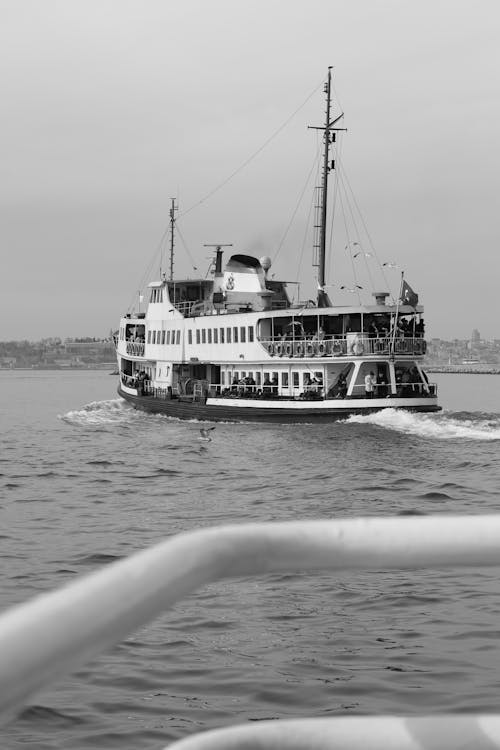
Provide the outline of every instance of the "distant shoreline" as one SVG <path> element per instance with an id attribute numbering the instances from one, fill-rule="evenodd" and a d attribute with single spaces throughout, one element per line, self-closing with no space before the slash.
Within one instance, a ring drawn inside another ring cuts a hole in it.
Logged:
<path id="1" fill-rule="evenodd" d="M 438 366 L 434 367 L 430 366 L 431 367 L 425 367 L 425 371 L 429 373 L 463 374 L 475 374 L 496 375 L 500 375 L 500 367 L 494 366 L 485 366 L 484 368 L 463 366 Z"/>

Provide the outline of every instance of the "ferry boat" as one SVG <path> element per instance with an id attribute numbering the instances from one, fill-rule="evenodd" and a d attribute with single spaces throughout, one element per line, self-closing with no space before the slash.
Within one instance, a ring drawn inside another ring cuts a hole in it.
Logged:
<path id="1" fill-rule="evenodd" d="M 269 276 L 271 259 L 236 253 L 223 263 L 224 245 L 216 246 L 212 278 L 174 279 L 172 256 L 170 277 L 150 282 L 146 312 L 131 312 L 122 317 L 115 339 L 119 374 L 118 394 L 135 408 L 180 419 L 292 423 L 327 422 L 354 414 L 365 414 L 385 409 L 402 409 L 424 412 L 439 411 L 436 385 L 430 382 L 421 364 L 426 351 L 422 305 L 402 275 L 399 298 L 388 302 L 389 292 L 373 292 L 373 304 L 334 306 L 328 297 L 325 275 L 328 177 L 335 166 L 329 155 L 342 114 L 331 121 L 331 68 L 325 84 L 326 116 L 323 127 L 322 176 L 318 204 L 317 240 L 318 299 L 297 304 L 289 299 L 286 282 Z M 172 249 L 175 205 L 172 201 L 171 217 Z"/>

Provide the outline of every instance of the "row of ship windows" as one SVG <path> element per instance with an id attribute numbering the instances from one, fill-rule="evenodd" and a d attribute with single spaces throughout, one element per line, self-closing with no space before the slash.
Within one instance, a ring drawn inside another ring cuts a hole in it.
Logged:
<path id="1" fill-rule="evenodd" d="M 155 344 L 180 345 L 180 330 L 174 331 L 176 330 L 171 331 L 149 330 L 147 336 L 147 344 Z"/>
<path id="2" fill-rule="evenodd" d="M 250 381 L 250 384 L 254 384 L 258 387 L 267 383 L 278 384 L 278 376 L 281 375 L 281 387 L 285 388 L 289 387 L 289 382 L 295 388 L 301 387 L 300 379 L 302 374 L 302 387 L 310 386 L 314 381 L 318 384 L 322 385 L 323 379 L 323 373 L 319 371 L 313 373 L 307 372 L 292 371 L 290 379 L 288 371 L 275 372 L 245 371 L 227 371 L 227 373 L 221 371 L 221 385 L 235 385 L 244 381 Z"/>
<path id="3" fill-rule="evenodd" d="M 193 329 L 188 329 L 188 344 L 192 346 L 194 338 L 196 344 L 241 343 L 254 342 L 254 326 L 243 326 L 238 327 L 203 328 L 194 330 L 195 336 L 193 337 Z M 155 344 L 180 345 L 180 331 L 150 330 L 147 336 L 147 344 Z"/>

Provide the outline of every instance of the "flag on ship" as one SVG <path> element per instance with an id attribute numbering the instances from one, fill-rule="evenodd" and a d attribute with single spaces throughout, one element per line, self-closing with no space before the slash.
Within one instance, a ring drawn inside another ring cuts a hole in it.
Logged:
<path id="1" fill-rule="evenodd" d="M 401 293 L 400 302 L 414 307 L 418 304 L 418 294 L 416 294 L 407 282 L 403 280 L 401 289 Z"/>

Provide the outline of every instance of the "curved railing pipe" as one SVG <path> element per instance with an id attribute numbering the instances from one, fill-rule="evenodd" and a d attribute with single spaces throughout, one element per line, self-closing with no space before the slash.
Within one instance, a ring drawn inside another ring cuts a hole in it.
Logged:
<path id="1" fill-rule="evenodd" d="M 202 585 L 218 579 L 294 570 L 403 569 L 425 567 L 499 565 L 500 561 L 500 516 L 443 517 L 408 517 L 259 524 L 218 527 L 181 534 L 73 582 L 62 588 L 40 596 L 5 613 L 0 618 L 0 713 L 9 714 L 19 707 L 40 687 L 59 676 L 66 674 L 153 618 L 177 601 Z"/>
<path id="2" fill-rule="evenodd" d="M 275 721 L 266 721 L 195 734 L 168 746 L 168 750 L 460 750 L 494 750 L 500 748 L 500 715 L 464 715 L 450 714 L 430 717 L 406 717 L 384 716 L 375 717 L 355 716 L 313 719 L 302 719 Z"/>

